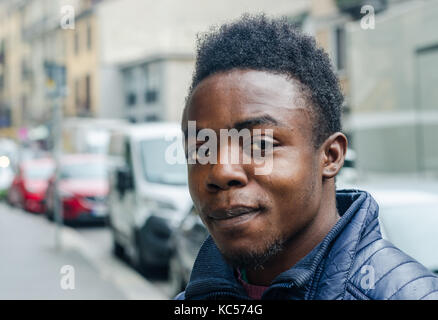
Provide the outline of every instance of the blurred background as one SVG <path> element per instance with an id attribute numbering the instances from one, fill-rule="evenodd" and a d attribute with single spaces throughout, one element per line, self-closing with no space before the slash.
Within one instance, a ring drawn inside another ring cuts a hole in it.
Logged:
<path id="1" fill-rule="evenodd" d="M 225 0 L 219 1 L 191 0 L 0 0 L 0 198 L 0 299 L 168 299 L 185 287 L 198 249 L 208 234 L 192 207 L 187 187 L 185 165 L 169 165 L 164 159 L 165 149 L 180 136 L 178 125 L 194 67 L 197 33 L 208 31 L 208 27 L 236 19 L 244 13 L 265 13 L 272 17 L 285 17 L 294 25 L 310 35 L 329 53 L 346 97 L 343 107 L 343 125 L 350 144 L 345 165 L 337 179 L 337 188 L 361 188 L 370 192 L 380 204 L 383 235 L 436 273 L 438 266 L 438 89 L 438 0 Z"/>

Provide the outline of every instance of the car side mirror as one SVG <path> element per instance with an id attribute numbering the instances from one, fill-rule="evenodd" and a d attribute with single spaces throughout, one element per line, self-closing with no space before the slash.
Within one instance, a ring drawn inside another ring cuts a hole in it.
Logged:
<path id="1" fill-rule="evenodd" d="M 124 167 L 126 168 L 120 168 L 116 170 L 116 187 L 120 194 L 122 195 L 127 191 L 131 190 L 134 188 L 133 177 L 131 172 L 128 168 Z"/>

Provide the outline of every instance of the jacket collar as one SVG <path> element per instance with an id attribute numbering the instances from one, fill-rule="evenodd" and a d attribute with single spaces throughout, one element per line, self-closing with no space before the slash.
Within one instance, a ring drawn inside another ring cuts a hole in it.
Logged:
<path id="1" fill-rule="evenodd" d="M 356 190 L 342 190 L 337 192 L 336 199 L 338 211 L 341 217 L 324 239 L 307 255 L 294 266 L 276 277 L 263 295 L 263 299 L 311 299 L 316 289 L 317 277 L 321 272 L 320 268 L 324 264 L 323 262 L 335 244 L 338 237 L 353 219 L 355 223 L 368 223 L 377 217 L 377 204 L 367 192 Z M 236 279 L 233 268 L 226 263 L 210 235 L 203 244 L 195 261 L 190 280 L 185 293 L 186 299 L 249 299 L 244 289 Z M 360 238 L 360 234 L 352 234 L 352 237 Z M 373 210 L 367 214 L 373 202 Z M 351 241 L 348 243 L 355 243 L 358 241 Z M 360 213 L 356 218 L 357 213 Z"/>

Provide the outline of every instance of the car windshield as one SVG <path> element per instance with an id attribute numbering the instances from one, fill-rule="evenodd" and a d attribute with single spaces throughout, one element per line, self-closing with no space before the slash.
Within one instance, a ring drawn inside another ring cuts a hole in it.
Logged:
<path id="1" fill-rule="evenodd" d="M 47 180 L 52 174 L 54 170 L 54 167 L 50 165 L 29 165 L 23 170 L 23 174 L 25 178 L 25 179 L 34 180 Z"/>
<path id="2" fill-rule="evenodd" d="M 154 139 L 143 141 L 141 143 L 141 148 L 144 176 L 147 181 L 154 183 L 177 185 L 187 185 L 187 169 L 185 163 L 176 163 L 172 164 L 165 160 L 166 149 L 176 141 L 168 141 L 163 138 L 159 139 Z"/>
<path id="3" fill-rule="evenodd" d="M 82 163 L 78 163 L 65 165 L 61 168 L 60 177 L 62 179 L 102 179 L 106 178 L 107 174 L 107 169 L 106 165 L 102 162 L 86 162 Z"/>
<path id="4" fill-rule="evenodd" d="M 0 166 L 0 176 L 8 176 L 13 174 L 13 172 L 10 166 L 6 167 L 5 168 Z"/>
<path id="5" fill-rule="evenodd" d="M 427 204 L 423 203 L 413 205 L 395 206 L 382 206 L 379 213 L 384 233 L 388 239 L 407 253 L 428 267 L 434 270 L 438 270 L 438 239 L 436 235 L 438 228 L 438 202 L 432 202 Z"/>

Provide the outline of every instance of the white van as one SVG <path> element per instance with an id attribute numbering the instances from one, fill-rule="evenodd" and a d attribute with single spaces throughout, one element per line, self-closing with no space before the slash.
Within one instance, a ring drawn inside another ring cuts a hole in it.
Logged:
<path id="1" fill-rule="evenodd" d="M 151 267 L 167 267 L 171 251 L 169 238 L 172 231 L 180 222 L 192 205 L 187 184 L 187 172 L 182 143 L 182 134 L 179 123 L 148 123 L 147 124 L 129 125 L 114 131 L 110 139 L 109 154 L 115 166 L 110 178 L 109 213 L 109 225 L 112 231 L 114 243 L 114 253 L 119 256 L 127 256 L 136 267 L 143 271 Z"/>

